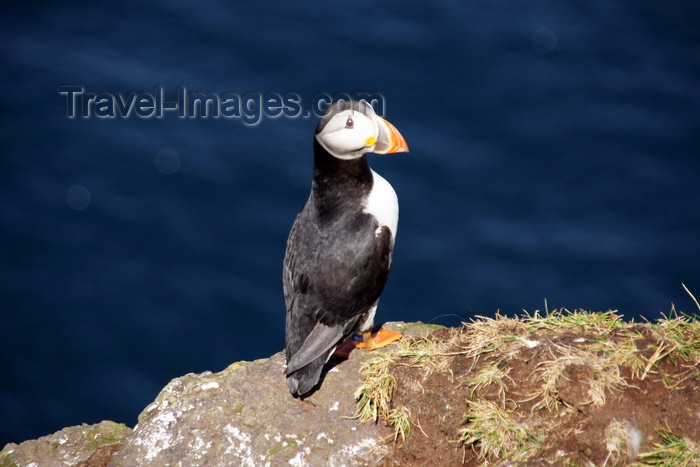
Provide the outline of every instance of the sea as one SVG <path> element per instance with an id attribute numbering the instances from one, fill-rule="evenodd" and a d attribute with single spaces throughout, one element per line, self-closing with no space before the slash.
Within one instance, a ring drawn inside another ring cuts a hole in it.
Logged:
<path id="1" fill-rule="evenodd" d="M 284 349 L 285 308 L 280 280 L 287 234 L 311 187 L 313 133 L 326 98 L 369 96 L 408 141 L 409 154 L 369 155 L 370 166 L 392 184 L 399 197 L 400 219 L 391 273 L 377 313 L 377 322 L 403 320 L 457 326 L 476 318 L 570 310 L 614 311 L 627 320 L 652 321 L 675 312 L 700 313 L 692 294 L 700 298 L 700 6 L 697 1 L 535 0 L 523 2 L 480 0 L 305 2 L 150 1 L 99 2 L 66 0 L 7 3 L 0 18 L 0 393 L 0 445 L 46 435 L 67 426 L 111 420 L 135 426 L 138 415 L 170 380 L 190 372 L 219 371 L 236 361 L 264 358 Z"/>

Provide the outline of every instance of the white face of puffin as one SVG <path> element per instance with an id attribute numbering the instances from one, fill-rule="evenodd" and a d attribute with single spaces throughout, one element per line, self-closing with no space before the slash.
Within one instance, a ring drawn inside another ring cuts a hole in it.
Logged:
<path id="1" fill-rule="evenodd" d="M 323 128 L 316 135 L 316 139 L 326 151 L 336 158 L 346 160 L 356 159 L 368 152 L 374 152 L 380 154 L 408 151 L 408 147 L 404 139 L 392 124 L 377 115 L 369 104 L 361 100 L 357 108 L 344 108 L 351 104 L 341 101 L 332 106 L 326 115 L 329 119 Z"/>

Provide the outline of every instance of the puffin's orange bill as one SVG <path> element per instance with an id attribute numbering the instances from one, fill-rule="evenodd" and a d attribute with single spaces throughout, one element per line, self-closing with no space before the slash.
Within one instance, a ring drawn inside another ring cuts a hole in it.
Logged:
<path id="1" fill-rule="evenodd" d="M 379 130 L 374 152 L 378 154 L 382 154 L 402 152 L 408 152 L 409 150 L 406 141 L 397 129 L 389 122 L 381 117 L 377 116 L 378 130 Z"/>

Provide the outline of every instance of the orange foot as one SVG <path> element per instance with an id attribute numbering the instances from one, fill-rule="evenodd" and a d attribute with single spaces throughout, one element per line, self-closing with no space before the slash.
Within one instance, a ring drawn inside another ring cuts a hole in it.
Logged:
<path id="1" fill-rule="evenodd" d="M 382 348 L 395 341 L 401 338 L 403 334 L 383 328 L 373 336 L 370 330 L 362 334 L 363 341 L 356 344 L 355 347 L 360 348 L 366 348 L 371 351 L 380 348 Z"/>

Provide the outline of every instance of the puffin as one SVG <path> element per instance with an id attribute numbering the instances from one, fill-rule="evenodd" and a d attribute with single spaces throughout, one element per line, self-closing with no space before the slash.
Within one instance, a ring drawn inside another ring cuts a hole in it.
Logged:
<path id="1" fill-rule="evenodd" d="M 388 279 L 398 222 L 398 199 L 392 185 L 369 167 L 366 153 L 384 154 L 408 152 L 407 142 L 393 125 L 375 113 L 371 105 L 364 100 L 354 101 L 339 100 L 328 107 L 317 126 L 313 140 L 314 162 L 311 193 L 295 220 L 288 238 L 283 266 L 283 285 L 286 308 L 286 380 L 292 396 L 303 398 L 319 385 L 323 368 L 339 344 L 354 335 L 360 334 L 363 340 L 355 346 L 372 350 L 383 347 L 400 338 L 402 334 L 385 329 L 372 333 L 378 301 Z"/>

